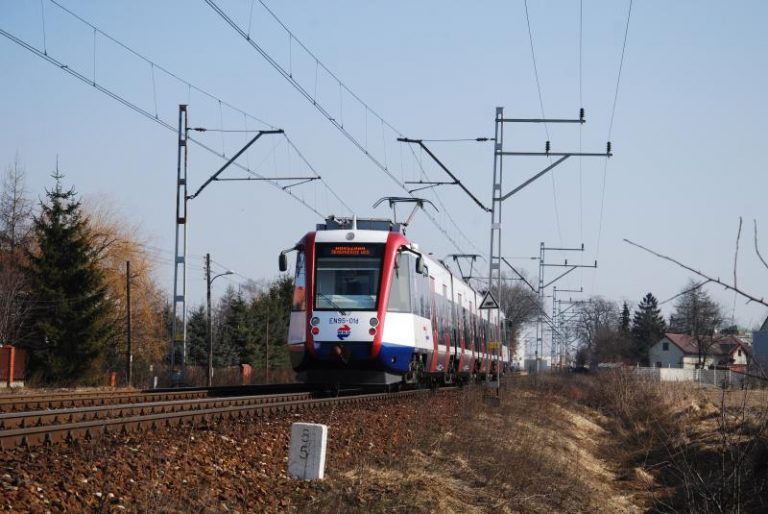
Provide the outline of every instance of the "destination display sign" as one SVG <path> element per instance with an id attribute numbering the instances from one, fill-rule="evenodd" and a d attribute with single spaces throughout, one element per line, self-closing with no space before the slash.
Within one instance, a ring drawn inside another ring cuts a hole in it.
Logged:
<path id="1" fill-rule="evenodd" d="M 318 256 L 323 257 L 381 257 L 383 249 L 383 245 L 377 244 L 319 244 L 317 250 Z"/>

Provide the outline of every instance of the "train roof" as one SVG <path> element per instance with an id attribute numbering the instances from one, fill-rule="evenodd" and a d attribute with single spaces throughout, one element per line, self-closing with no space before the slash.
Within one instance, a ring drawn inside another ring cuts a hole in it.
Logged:
<path id="1" fill-rule="evenodd" d="M 322 231 L 345 230 L 365 230 L 389 232 L 404 233 L 402 225 L 389 219 L 379 218 L 346 218 L 342 217 L 338 218 L 332 215 L 325 219 L 324 223 L 317 224 L 316 229 L 318 232 Z"/>

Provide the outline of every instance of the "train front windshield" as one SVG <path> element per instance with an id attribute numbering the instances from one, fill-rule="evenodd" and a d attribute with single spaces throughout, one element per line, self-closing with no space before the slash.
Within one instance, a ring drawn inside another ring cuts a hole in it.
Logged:
<path id="1" fill-rule="evenodd" d="M 384 244 L 340 244 L 318 243 L 316 247 L 316 283 L 314 304 L 316 310 L 356 311 L 354 310 L 376 310 L 384 249 Z"/>

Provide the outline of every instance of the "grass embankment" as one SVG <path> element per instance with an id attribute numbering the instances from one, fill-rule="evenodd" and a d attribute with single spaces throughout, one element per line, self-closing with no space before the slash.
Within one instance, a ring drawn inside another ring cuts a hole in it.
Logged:
<path id="1" fill-rule="evenodd" d="M 410 423 L 410 445 L 384 457 L 372 453 L 360 455 L 353 465 L 329 470 L 329 480 L 308 486 L 296 500 L 301 511 L 330 512 L 760 512 L 768 512 L 768 421 L 765 391 L 733 391 L 705 390 L 682 384 L 660 384 L 639 380 L 628 374 L 617 373 L 595 377 L 567 376 L 519 377 L 504 392 L 500 408 L 485 406 L 480 389 L 472 390 L 454 406 L 455 410 L 424 424 Z"/>

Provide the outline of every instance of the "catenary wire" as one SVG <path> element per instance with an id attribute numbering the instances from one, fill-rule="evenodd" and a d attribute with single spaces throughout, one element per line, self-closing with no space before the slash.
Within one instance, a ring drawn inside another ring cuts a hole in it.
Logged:
<path id="1" fill-rule="evenodd" d="M 322 105 L 317 100 L 316 92 L 312 94 L 287 70 L 270 55 L 263 47 L 258 44 L 213 0 L 204 0 L 229 26 L 239 34 L 281 75 L 310 103 L 378 168 L 383 172 L 404 191 L 411 196 L 406 185 L 390 170 L 386 160 L 386 150 L 384 156 L 384 162 L 375 156 L 350 132 L 346 129 L 341 121 L 335 117 Z M 270 15 L 315 62 L 316 68 L 321 68 L 331 76 L 340 86 L 345 91 L 362 105 L 367 112 L 378 118 L 382 126 L 382 135 L 385 126 L 401 137 L 405 137 L 402 133 L 375 111 L 347 86 L 328 68 L 319 59 L 265 4 L 262 0 L 258 1 Z M 436 219 L 430 212 L 423 211 L 427 217 L 455 248 L 462 250 L 456 241 Z"/>
<path id="2" fill-rule="evenodd" d="M 78 71 L 63 63 L 16 36 L 0 28 L 0 34 L 8 39 L 91 86 L 129 108 L 173 132 L 177 132 L 176 128 L 169 123 L 107 88 L 94 81 Z M 83 23 L 95 29 L 105 37 L 113 41 L 141 59 L 152 64 L 158 69 L 162 70 L 181 82 L 211 98 L 215 99 L 228 107 L 272 128 L 272 126 L 232 105 L 195 86 L 139 54 L 70 11 L 62 7 L 67 12 Z M 273 180 L 265 180 L 272 186 L 285 192 L 314 213 L 321 217 L 326 216 L 296 194 L 289 190 L 283 189 L 279 183 Z M 216 151 L 212 147 L 193 137 L 188 137 L 192 142 L 211 153 L 225 159 L 223 153 Z M 264 177 L 235 161 L 233 165 L 252 175 L 260 178 Z M 48 0 L 58 6 L 55 0 Z M 325 187 L 329 186 L 324 183 Z"/>
<path id="3" fill-rule="evenodd" d="M 527 0 L 524 0 L 524 8 L 529 38 L 530 47 L 536 85 L 537 87 L 538 97 L 542 118 L 546 118 L 544 106 L 542 89 L 538 69 L 535 53 L 531 26 Z M 550 175 L 556 224 L 559 239 L 562 247 L 562 235 L 557 195 L 555 178 L 555 174 L 553 171 Z M 543 125 L 548 142 L 551 140 L 550 134 L 548 129 L 548 125 L 545 121 Z"/>
<path id="4" fill-rule="evenodd" d="M 616 109 L 617 105 L 625 55 L 632 11 L 633 0 L 629 0 L 628 10 L 626 20 L 625 29 L 616 83 L 613 102 L 609 124 L 607 141 L 610 141 L 614 124 Z M 596 250 L 596 256 L 599 256 L 604 214 L 605 197 L 607 177 L 608 159 L 606 158 L 604 162 L 601 199 L 597 241 Z"/>

